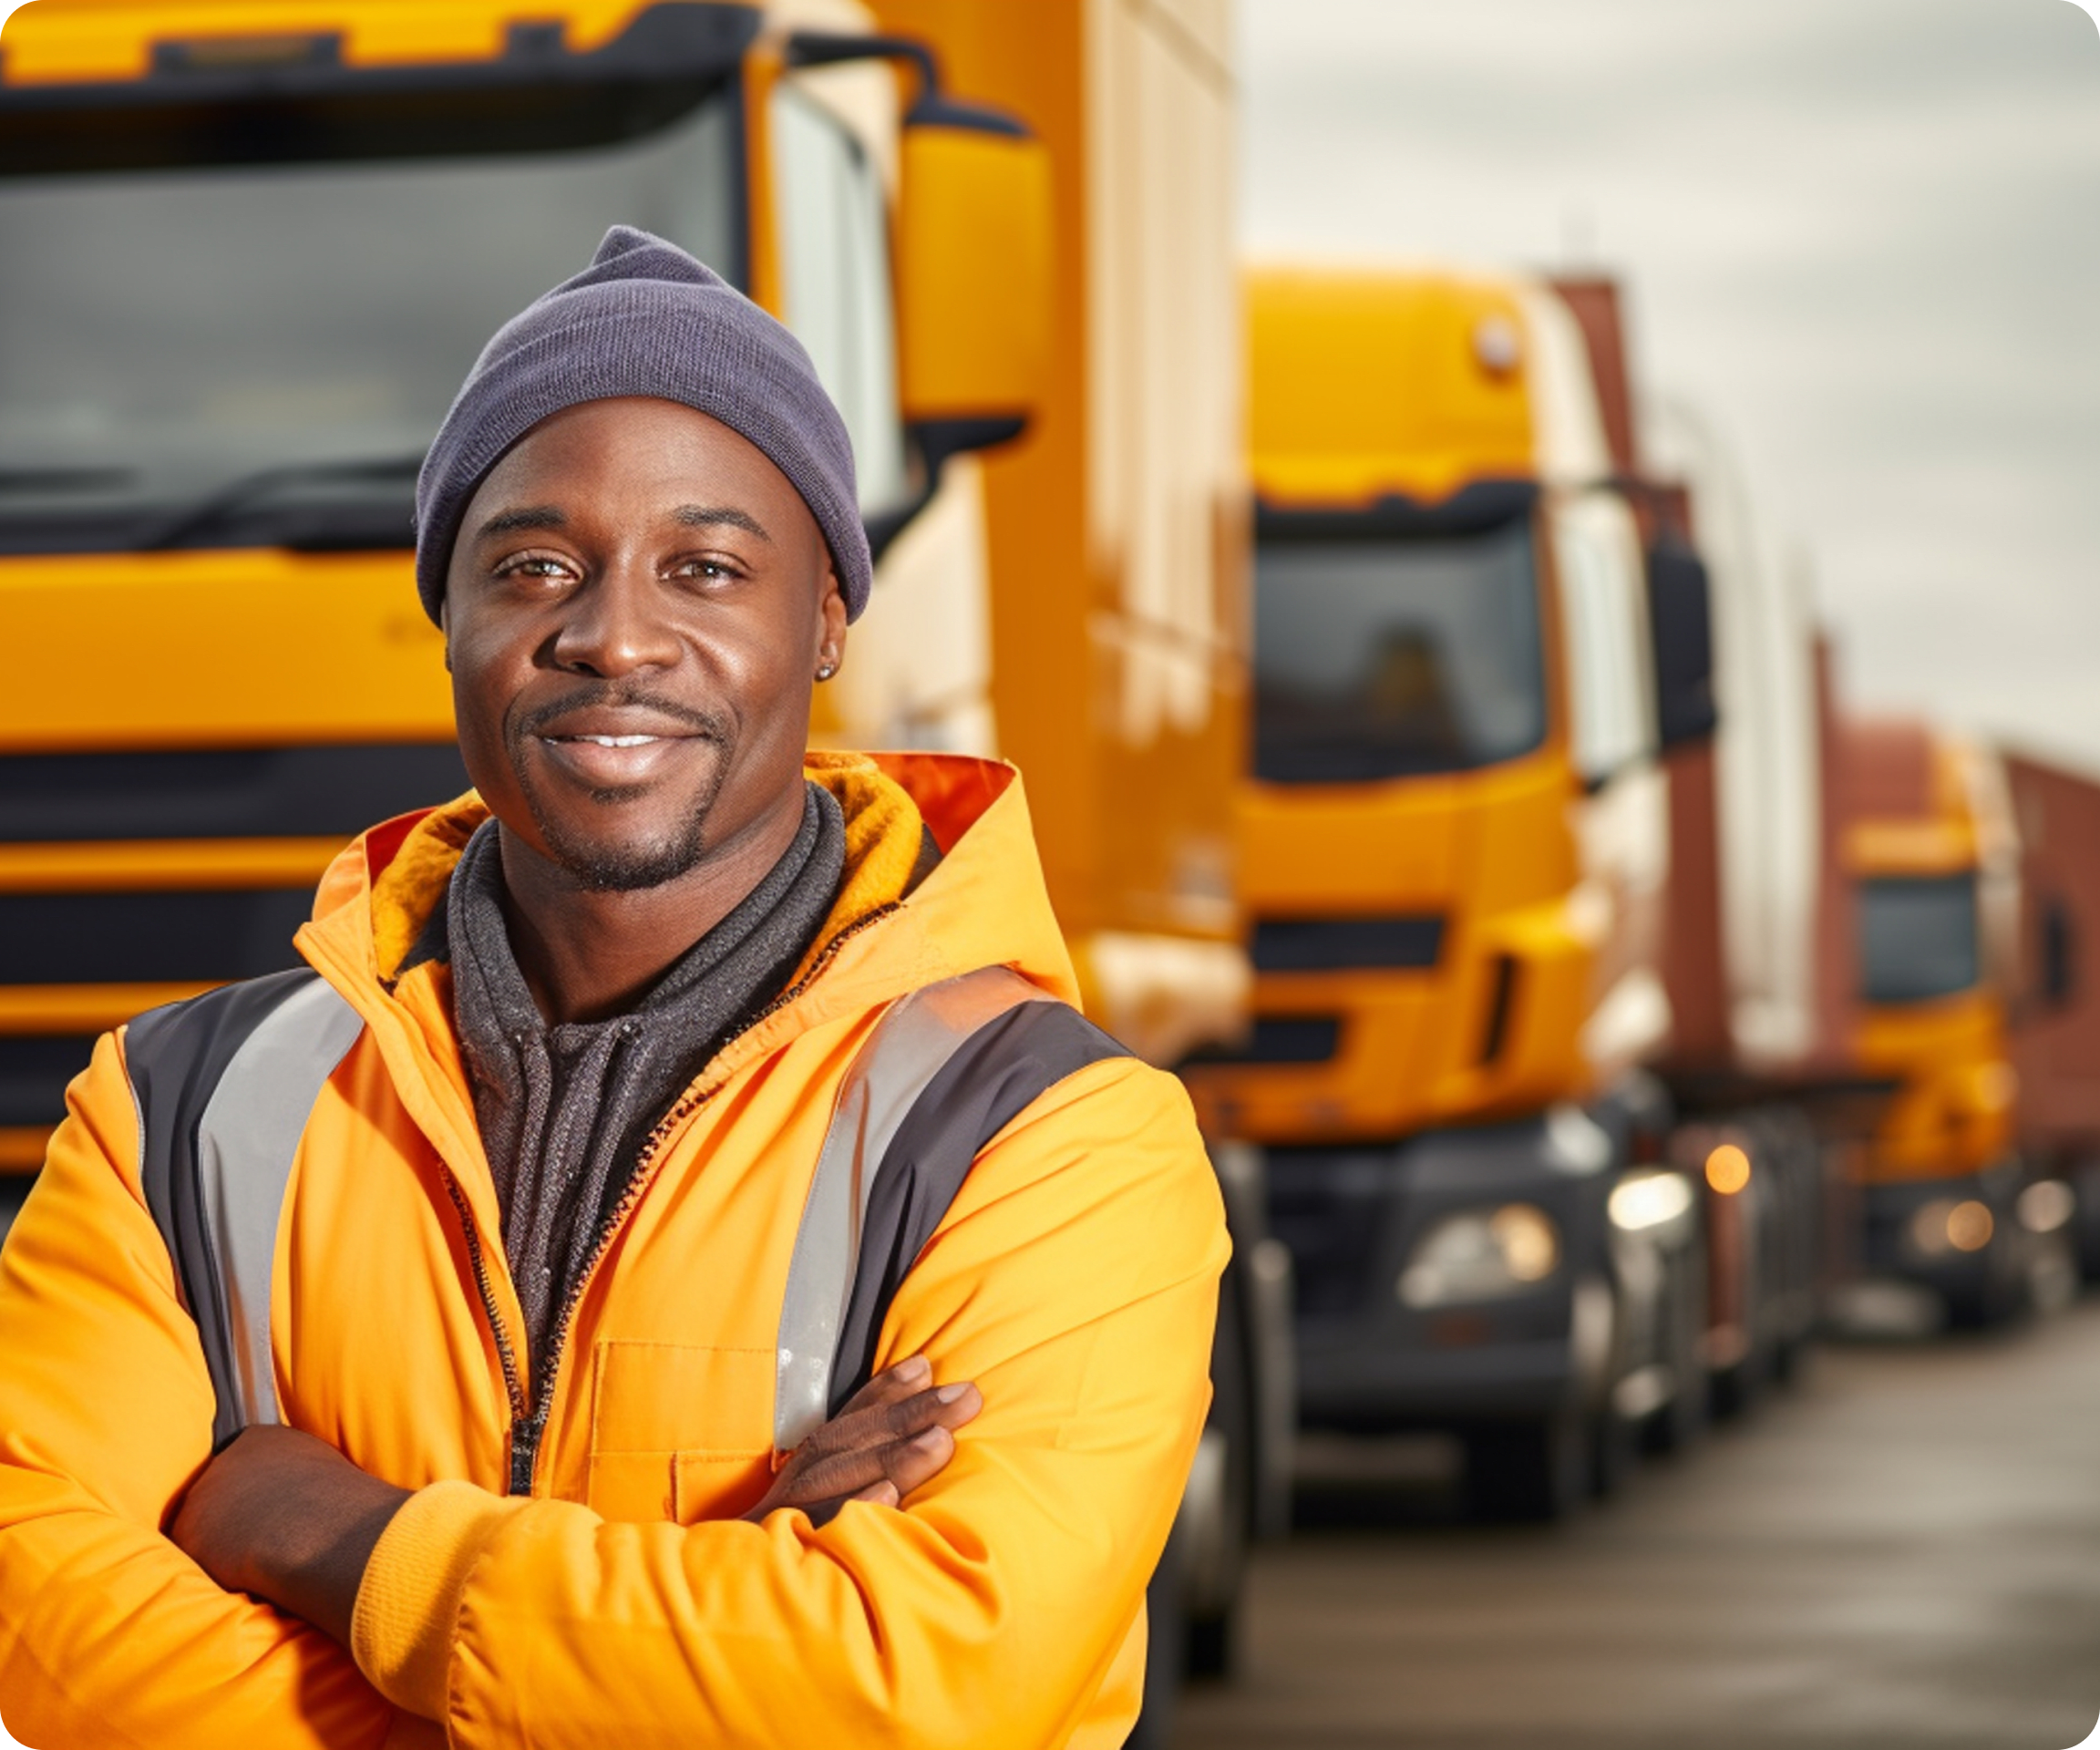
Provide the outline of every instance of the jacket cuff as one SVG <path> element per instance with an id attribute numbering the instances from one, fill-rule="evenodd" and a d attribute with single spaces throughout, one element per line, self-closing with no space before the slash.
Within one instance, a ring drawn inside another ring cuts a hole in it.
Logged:
<path id="1" fill-rule="evenodd" d="M 396 1707 L 440 1722 L 447 1712 L 447 1680 L 455 1627 L 468 1580 L 478 1559 L 509 1518 L 530 1502 L 497 1497 L 468 1482 L 444 1480 L 415 1492 L 395 1515 L 373 1551 L 359 1588 L 353 1613 L 351 1651 L 357 1666 L 383 1697 Z"/>

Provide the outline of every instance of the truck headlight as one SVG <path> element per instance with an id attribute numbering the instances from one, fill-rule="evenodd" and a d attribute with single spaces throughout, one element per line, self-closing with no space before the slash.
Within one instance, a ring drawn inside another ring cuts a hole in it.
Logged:
<path id="1" fill-rule="evenodd" d="M 1615 1187 L 1608 1201 L 1608 1213 L 1614 1227 L 1628 1233 L 1651 1230 L 1675 1223 L 1690 1212 L 1694 1199 L 1689 1180 L 1681 1173 L 1667 1170 L 1630 1174 Z"/>
<path id="2" fill-rule="evenodd" d="M 1517 1293 L 1549 1278 L 1559 1266 L 1561 1248 L 1558 1226 L 1547 1212 L 1529 1203 L 1510 1203 L 1493 1210 L 1468 1210 L 1439 1220 L 1417 1242 L 1395 1286 L 1401 1302 L 1417 1310 Z"/>
<path id="3" fill-rule="evenodd" d="M 1942 1257 L 1951 1251 L 1971 1253 L 1982 1251 L 1992 1240 L 1995 1224 L 1990 1209 L 1979 1200 L 1941 1199 L 1928 1202 L 1913 1212 L 1909 1224 L 1909 1241 L 1916 1253 L 1929 1259 Z"/>

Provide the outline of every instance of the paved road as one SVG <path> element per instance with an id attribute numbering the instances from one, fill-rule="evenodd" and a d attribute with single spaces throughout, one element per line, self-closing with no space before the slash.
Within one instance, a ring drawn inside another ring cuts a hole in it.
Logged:
<path id="1" fill-rule="evenodd" d="M 1621 1498 L 1563 1529 L 1482 1530 L 1456 1524 L 1434 1459 L 1421 1446 L 1324 1455 L 1330 1474 L 1345 1459 L 1384 1467 L 1390 1486 L 1374 1490 L 1332 1482 L 1306 1502 L 1311 1527 L 1258 1559 L 1243 1678 L 1184 1697 L 1175 1750 L 2063 1750 L 2084 1740 L 2100 1716 L 2100 1302 L 2091 1301 L 2010 1338 L 1823 1349 L 1801 1383 L 1681 1462 L 1646 1467 Z"/>

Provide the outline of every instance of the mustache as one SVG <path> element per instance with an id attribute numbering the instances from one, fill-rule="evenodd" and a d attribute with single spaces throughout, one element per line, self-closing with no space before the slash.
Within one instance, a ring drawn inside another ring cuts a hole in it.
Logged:
<path id="1" fill-rule="evenodd" d="M 726 743 L 732 737 L 728 720 L 719 714 L 699 709 L 648 690 L 644 685 L 604 681 L 582 686 L 531 710 L 513 721 L 511 737 L 513 744 L 538 734 L 544 726 L 571 713 L 595 708 L 643 708 L 661 717 L 678 724 L 710 740 Z"/>

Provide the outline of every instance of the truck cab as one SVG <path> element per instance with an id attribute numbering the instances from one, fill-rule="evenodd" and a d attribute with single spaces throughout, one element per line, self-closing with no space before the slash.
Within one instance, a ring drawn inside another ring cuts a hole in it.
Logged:
<path id="1" fill-rule="evenodd" d="M 1008 118 L 944 100 L 930 81 L 907 112 L 883 43 L 857 7 L 693 4 L 412 6 L 346 0 L 324 8 L 41 7 L 9 21 L 0 90 L 0 345 L 14 363 L 0 396 L 0 601 L 16 634 L 47 654 L 0 705 L 0 1168 L 30 1173 L 94 1034 L 145 1008 L 281 966 L 334 849 L 370 823 L 463 791 L 439 632 L 419 613 L 408 574 L 414 484 L 421 452 L 482 342 L 510 312 L 587 260 L 610 222 L 641 222 L 695 252 L 797 328 L 845 415 L 859 460 L 862 509 L 880 549 L 912 522 L 952 523 L 976 484 L 949 458 L 1023 429 L 1045 374 L 1048 176 L 1041 145 Z M 984 571 L 927 542 L 885 558 L 879 590 L 981 606 Z M 970 704 L 936 648 L 925 664 L 927 688 Z M 989 223 L 1003 239 L 995 269 L 967 249 Z M 996 312 L 955 333 L 956 296 Z"/>
<path id="2" fill-rule="evenodd" d="M 1249 984 L 1233 890 L 1231 809 L 1244 699 L 1242 472 L 1234 431 L 1229 45 L 1220 8 L 1197 8 L 1200 27 L 1065 1 L 1023 9 L 840 0 L 485 0 L 170 5 L 113 2 L 15 13 L 0 56 L 0 612 L 39 660 L 0 701 L 0 1225 L 26 1188 L 96 1034 L 145 1009 L 283 966 L 329 858 L 366 825 L 464 791 L 438 633 L 419 612 L 411 573 L 413 488 L 422 452 L 483 341 L 525 302 L 585 263 L 610 223 L 639 223 L 695 252 L 795 330 L 847 419 L 877 571 L 871 612 L 812 724 L 818 743 L 1010 755 L 1024 767 L 1052 890 L 1094 1015 L 1165 1066 L 1239 1026 Z M 1199 1645 L 1221 1649 L 1252 1530 L 1278 1521 L 1291 1415 L 1281 1251 L 1262 1246 L 1258 1162 L 1219 1149 L 1238 1253 L 1216 1364 L 1219 1405 L 1185 1507 L 1189 1610 Z M 1133 227 L 1195 222 L 1194 246 L 1166 255 L 1120 247 Z M 1086 179 L 1110 154 L 1145 177 Z"/>
<path id="3" fill-rule="evenodd" d="M 1642 540 L 1611 464 L 1582 336 L 1567 307 L 1541 283 L 1455 273 L 1271 269 L 1246 280 L 1256 524 L 1253 752 L 1240 810 L 1240 863 L 1257 983 L 1251 1035 L 1203 1065 L 1196 1086 L 1219 1124 L 1266 1149 L 1274 1226 L 1295 1253 L 1302 1409 L 1307 1423 L 1354 1429 L 1435 1426 L 1461 1434 L 1475 1501 L 1491 1511 L 1559 1512 L 1572 1501 L 1620 1415 L 1613 1403 L 1643 1292 L 1609 1207 L 1636 1160 L 1651 1165 L 1661 1117 L 1636 1071 L 1669 1040 L 1672 1012 L 1660 973 L 1669 842 Z M 1690 1189 L 1663 1173 L 1638 1228 L 1681 1232 L 1692 1226 Z"/>

